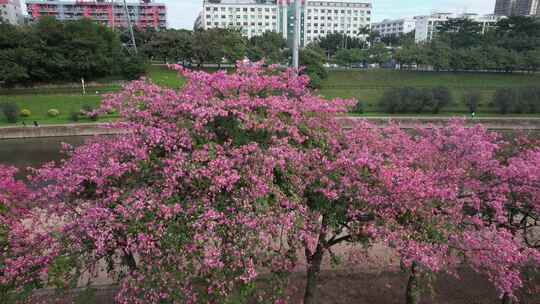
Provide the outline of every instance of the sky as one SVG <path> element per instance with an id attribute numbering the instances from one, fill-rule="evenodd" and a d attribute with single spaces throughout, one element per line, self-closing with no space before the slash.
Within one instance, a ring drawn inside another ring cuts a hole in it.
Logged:
<path id="1" fill-rule="evenodd" d="M 465 12 L 472 13 L 493 13 L 495 0 L 372 0 L 373 4 L 373 22 L 380 21 L 386 18 L 392 18 L 411 17 L 417 15 L 428 14 L 435 11 L 442 12 L 461 13 Z M 202 8 L 202 0 L 156 0 L 156 2 L 161 2 L 167 4 L 168 10 L 169 27 L 178 28 L 192 29 L 195 20 Z"/>

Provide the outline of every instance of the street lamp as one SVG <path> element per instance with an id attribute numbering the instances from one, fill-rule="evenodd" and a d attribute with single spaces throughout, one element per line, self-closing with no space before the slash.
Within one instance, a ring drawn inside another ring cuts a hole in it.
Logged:
<path id="1" fill-rule="evenodd" d="M 299 67 L 299 56 L 300 40 L 301 22 L 300 24 L 301 14 L 301 8 L 300 1 L 302 0 L 295 0 L 295 7 L 294 30 L 293 51 L 293 66 L 297 71 Z"/>

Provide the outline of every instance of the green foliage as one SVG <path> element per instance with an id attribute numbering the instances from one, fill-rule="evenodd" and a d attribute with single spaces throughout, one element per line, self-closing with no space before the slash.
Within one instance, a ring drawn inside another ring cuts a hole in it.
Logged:
<path id="1" fill-rule="evenodd" d="M 0 104 L 0 109 L 5 117 L 8 123 L 16 123 L 18 120 L 20 113 L 20 109 L 18 105 L 14 103 L 9 102 L 7 103 Z"/>
<path id="2" fill-rule="evenodd" d="M 445 87 L 426 88 L 420 89 L 412 87 L 405 87 L 403 88 L 393 88 L 385 91 L 380 101 L 380 105 L 384 111 L 391 114 L 400 113 L 423 113 L 427 112 L 437 114 L 445 107 L 452 103 L 452 95 L 449 89 Z"/>
<path id="3" fill-rule="evenodd" d="M 482 96 L 480 92 L 478 91 L 467 91 L 463 96 L 463 102 L 467 107 L 469 112 L 472 113 L 477 113 L 478 111 L 478 107 L 480 103 Z"/>
<path id="4" fill-rule="evenodd" d="M 121 68 L 122 74 L 126 79 L 131 80 L 137 79 L 144 75 L 147 69 L 147 64 L 145 59 L 142 56 L 133 55 L 124 57 L 123 63 Z"/>
<path id="5" fill-rule="evenodd" d="M 468 18 L 464 18 L 460 19 L 450 19 L 447 21 L 442 23 L 438 28 L 438 37 L 449 45 L 452 49 L 467 48 L 477 46 L 481 42 L 482 28 L 481 24 Z"/>
<path id="6" fill-rule="evenodd" d="M 410 40 L 406 40 L 402 47 L 396 51 L 395 58 L 402 66 L 410 68 L 416 64 L 416 68 L 421 65 L 439 71 L 460 71 L 471 70 L 512 72 L 519 70 L 536 71 L 540 70 L 540 19 L 528 17 L 511 17 L 499 21 L 496 25 L 482 29 L 481 24 L 469 19 L 452 19 L 440 25 L 434 39 L 427 43 L 417 44 Z"/>
<path id="7" fill-rule="evenodd" d="M 47 112 L 48 116 L 52 117 L 56 117 L 60 115 L 60 111 L 57 109 L 49 109 Z"/>
<path id="8" fill-rule="evenodd" d="M 268 31 L 259 36 L 255 36 L 250 39 L 249 44 L 248 51 L 247 49 L 249 60 L 255 61 L 264 60 L 268 63 L 280 63 L 287 59 L 286 58 L 283 50 L 288 46 L 286 41 L 280 33 Z"/>
<path id="9" fill-rule="evenodd" d="M 247 43 L 238 30 L 228 29 L 213 28 L 206 30 L 201 30 L 194 32 L 192 44 L 193 52 L 193 58 L 199 66 L 205 63 L 216 63 L 220 64 L 224 58 L 230 63 L 234 63 L 238 60 L 243 59 L 247 51 Z"/>
<path id="10" fill-rule="evenodd" d="M 147 57 L 156 60 L 168 63 L 184 62 L 191 62 L 193 55 L 193 32 L 186 30 L 167 29 L 156 32 L 151 30 L 143 31 L 138 31 L 136 37 L 146 42 L 141 44 L 142 46 L 142 50 Z"/>
<path id="11" fill-rule="evenodd" d="M 493 103 L 498 113 L 503 114 L 516 113 L 521 114 L 526 113 L 531 114 L 540 112 L 540 87 L 523 87 L 521 88 L 501 88 L 496 91 L 493 97 Z"/>
<path id="12" fill-rule="evenodd" d="M 71 113 L 70 111 L 69 119 L 74 122 L 78 122 L 80 117 L 80 112 L 72 111 Z"/>
<path id="13" fill-rule="evenodd" d="M 386 47 L 383 43 L 378 43 L 374 45 L 369 49 L 369 61 L 373 63 L 383 64 L 387 62 L 391 59 L 391 53 Z"/>
<path id="14" fill-rule="evenodd" d="M 493 99 L 493 103 L 497 110 L 501 114 L 507 114 L 511 112 L 517 100 L 517 89 L 504 88 L 502 89 L 498 89 L 495 93 Z"/>
<path id="15" fill-rule="evenodd" d="M 27 117 L 31 116 L 31 111 L 28 109 L 22 109 L 20 112 L 20 116 L 23 117 Z"/>
<path id="16" fill-rule="evenodd" d="M 451 104 L 453 100 L 453 97 L 451 92 L 447 87 L 439 86 L 440 87 L 436 87 L 431 90 L 432 96 L 431 105 L 431 109 L 430 109 L 433 114 L 437 114 L 444 108 Z"/>
<path id="17" fill-rule="evenodd" d="M 489 42 L 495 44 L 500 47 L 520 53 L 529 51 L 540 48 L 540 19 L 533 17 L 513 16 L 500 20 L 496 25 L 495 30 L 488 35 Z"/>
<path id="18" fill-rule="evenodd" d="M 406 68 L 411 69 L 413 65 L 421 65 L 427 63 L 427 56 L 426 49 L 414 43 L 407 43 L 401 48 L 397 50 L 395 54 L 395 58 L 401 65 L 401 69 Z"/>
<path id="19" fill-rule="evenodd" d="M 320 53 L 317 49 L 310 48 L 306 48 L 300 51 L 300 65 L 306 68 L 302 72 L 306 74 L 311 78 L 310 85 L 311 88 L 321 88 L 321 80 L 322 80 L 328 77 L 328 73 L 326 69 L 323 65 L 324 61 L 324 55 Z"/>
<path id="20" fill-rule="evenodd" d="M 540 87 L 528 87 L 520 89 L 520 97 L 522 101 L 523 106 L 525 107 L 524 112 L 529 113 L 540 113 Z"/>
<path id="21" fill-rule="evenodd" d="M 61 22 L 51 17 L 43 17 L 37 22 L 27 26 L 18 26 L 0 25 L 0 81 L 4 86 L 25 85 L 42 82 L 61 81 L 77 82 L 82 78 L 89 80 L 114 75 L 120 75 L 124 66 L 130 63 L 127 59 L 118 35 L 107 27 L 86 19 L 75 21 Z"/>
<path id="22" fill-rule="evenodd" d="M 354 37 L 340 33 L 331 33 L 321 38 L 314 44 L 325 51 L 325 55 L 334 56 L 339 49 L 361 49 L 366 47 L 366 42 L 360 38 Z"/>
<path id="23" fill-rule="evenodd" d="M 367 56 L 366 52 L 360 49 L 353 48 L 355 49 L 339 49 L 336 54 L 335 57 L 336 61 L 342 65 L 349 66 L 353 65 L 352 64 L 364 62 L 367 58 Z"/>
<path id="24" fill-rule="evenodd" d="M 364 114 L 365 110 L 364 102 L 358 101 L 354 107 L 353 110 L 354 113 L 360 114 Z"/>

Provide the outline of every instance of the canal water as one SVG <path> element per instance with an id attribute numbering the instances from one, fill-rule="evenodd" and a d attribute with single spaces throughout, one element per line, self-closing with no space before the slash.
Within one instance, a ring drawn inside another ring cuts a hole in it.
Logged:
<path id="1" fill-rule="evenodd" d="M 18 177 L 22 178 L 27 175 L 28 171 L 26 169 L 29 167 L 38 167 L 47 162 L 60 160 L 63 156 L 60 152 L 62 148 L 62 143 L 67 143 L 75 146 L 80 145 L 87 139 L 92 137 L 78 136 L 72 136 L 70 137 L 60 137 L 38 138 L 0 140 L 0 164 L 4 165 L 15 166 L 20 170 Z M 516 134 L 527 135 L 531 137 L 540 138 L 540 131 L 528 132 L 502 131 L 503 136 L 507 138 L 514 137 Z"/>
<path id="2" fill-rule="evenodd" d="M 60 152 L 62 148 L 62 143 L 67 143 L 73 145 L 81 145 L 87 137 L 79 136 L 81 137 L 75 136 L 73 137 L 59 137 L 41 138 L 19 139 L 14 139 L 0 140 L 0 164 L 17 167 L 20 171 L 17 177 L 24 177 L 27 173 L 27 167 L 38 167 L 47 162 L 60 160 L 63 156 Z"/>

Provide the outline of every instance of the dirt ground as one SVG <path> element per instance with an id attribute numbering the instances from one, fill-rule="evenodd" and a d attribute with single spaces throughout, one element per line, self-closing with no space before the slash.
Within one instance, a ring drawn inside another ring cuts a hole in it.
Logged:
<path id="1" fill-rule="evenodd" d="M 392 271 L 377 273 L 340 270 L 336 271 L 325 270 L 322 274 L 319 287 L 321 291 L 321 304 L 346 304 L 350 303 L 367 304 L 400 304 L 405 303 L 405 288 L 407 281 L 407 274 L 399 271 Z M 486 279 L 468 270 L 463 270 L 459 279 L 446 275 L 440 275 L 434 284 L 433 293 L 425 292 L 422 303 L 429 304 L 489 304 L 500 303 L 495 290 Z M 115 289 L 111 287 L 105 287 L 97 290 L 90 296 L 75 292 L 73 296 L 55 297 L 48 295 L 42 295 L 39 300 L 45 300 L 45 303 L 80 303 L 89 304 L 93 303 L 106 304 L 113 304 Z M 527 287 L 519 292 L 520 304 L 540 304 L 540 277 L 537 275 L 527 283 Z M 287 292 L 290 297 L 289 303 L 297 304 L 302 302 L 304 286 L 303 273 L 298 273 L 293 276 Z"/>

